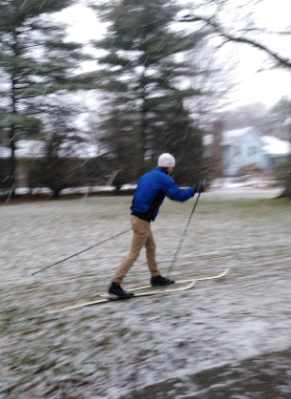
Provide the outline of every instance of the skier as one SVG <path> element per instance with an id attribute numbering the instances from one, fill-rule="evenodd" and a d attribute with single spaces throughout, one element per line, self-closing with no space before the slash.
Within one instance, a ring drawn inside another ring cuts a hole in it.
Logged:
<path id="1" fill-rule="evenodd" d="M 195 187 L 186 189 L 180 189 L 169 175 L 172 173 L 175 165 L 175 159 L 170 153 L 163 153 L 158 159 L 158 167 L 152 171 L 142 176 L 139 180 L 137 188 L 132 201 L 130 221 L 133 229 L 133 236 L 130 251 L 119 267 L 112 279 L 111 283 L 108 289 L 108 293 L 114 296 L 126 298 L 134 295 L 133 293 L 125 291 L 120 285 L 124 277 L 139 256 L 142 248 L 145 246 L 148 267 L 151 275 L 150 284 L 153 286 L 164 286 L 175 283 L 175 281 L 162 276 L 157 266 L 155 255 L 156 247 L 153 235 L 151 229 L 151 221 L 154 221 L 158 213 L 160 207 L 164 200 L 165 196 L 173 200 L 183 202 L 194 196 L 195 192 L 200 192 L 204 191 L 204 184 L 199 184 Z"/>

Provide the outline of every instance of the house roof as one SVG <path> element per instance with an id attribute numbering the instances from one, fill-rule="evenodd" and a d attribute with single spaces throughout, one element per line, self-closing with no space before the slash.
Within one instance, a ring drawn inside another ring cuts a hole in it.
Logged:
<path id="1" fill-rule="evenodd" d="M 245 127 L 247 128 L 237 129 L 222 132 L 222 145 L 224 146 L 233 144 L 236 140 L 251 130 L 252 130 L 256 132 L 258 131 L 254 128 L 252 127 Z M 208 134 L 210 135 L 205 135 L 203 138 L 203 143 L 205 146 L 210 145 L 213 143 L 213 134 Z M 260 138 L 262 137 L 259 134 Z"/>
<path id="2" fill-rule="evenodd" d="M 233 144 L 236 140 L 245 134 L 250 130 L 254 130 L 254 128 L 248 127 L 241 129 L 236 129 L 228 131 L 224 131 L 222 137 L 222 145 L 229 145 Z"/>
<path id="3" fill-rule="evenodd" d="M 262 142 L 262 147 L 265 153 L 271 156 L 282 156 L 290 154 L 291 150 L 291 144 L 287 141 L 281 140 L 273 136 L 267 135 L 261 135 L 255 128 L 251 127 L 246 127 L 248 128 L 229 130 L 231 131 L 224 131 L 222 134 L 222 145 L 224 146 L 233 144 L 238 139 L 249 131 L 252 130 L 259 134 L 259 138 Z M 204 146 L 210 146 L 213 142 L 213 136 L 214 135 L 210 134 L 203 137 L 203 142 Z"/>
<path id="4" fill-rule="evenodd" d="M 291 144 L 287 141 L 281 140 L 276 137 L 267 135 L 261 137 L 264 143 L 263 150 L 264 148 L 265 153 L 275 156 L 278 155 L 286 155 L 290 154 L 291 150 Z"/>

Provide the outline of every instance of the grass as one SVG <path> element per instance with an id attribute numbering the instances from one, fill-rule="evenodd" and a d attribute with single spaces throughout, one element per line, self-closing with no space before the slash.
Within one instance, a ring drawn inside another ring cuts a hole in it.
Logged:
<path id="1" fill-rule="evenodd" d="M 291 202 L 284 200 L 275 200 L 267 196 L 238 198 L 222 197 L 213 193 L 206 193 L 199 201 L 173 274 L 175 278 L 198 277 L 217 273 L 229 266 L 232 270 L 227 278 L 216 282 L 197 283 L 191 291 L 177 293 L 171 296 L 155 297 L 85 308 L 74 311 L 51 315 L 44 313 L 48 310 L 97 299 L 97 293 L 104 292 L 116 268 L 128 251 L 132 234 L 128 233 L 32 277 L 33 272 L 129 228 L 129 209 L 131 197 L 110 197 L 18 204 L 0 208 L 2 235 L 0 253 L 1 270 L 0 291 L 1 307 L 0 330 L 1 369 L 0 398 L 108 398 L 116 398 L 155 380 L 162 380 L 182 372 L 174 364 L 192 364 L 193 370 L 203 370 L 206 357 L 214 364 L 217 358 L 226 362 L 236 360 L 251 349 L 259 352 L 274 346 L 285 345 L 289 338 L 282 333 L 279 342 L 271 335 L 272 323 L 286 322 L 284 329 L 290 328 L 284 316 L 289 309 L 286 299 L 289 293 L 290 263 Z M 152 227 L 157 243 L 157 257 L 162 273 L 166 273 L 193 206 L 193 200 L 183 204 L 166 201 L 157 220 Z M 127 287 L 148 283 L 144 252 L 126 279 Z M 245 331 L 239 332 L 242 324 L 248 333 L 248 342 L 244 341 Z M 229 344 L 241 341 L 238 351 Z M 265 332 L 256 325 L 259 320 L 264 326 Z"/>

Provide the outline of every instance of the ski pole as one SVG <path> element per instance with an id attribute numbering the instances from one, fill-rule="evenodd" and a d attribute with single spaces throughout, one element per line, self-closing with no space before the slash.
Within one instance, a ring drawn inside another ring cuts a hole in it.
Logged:
<path id="1" fill-rule="evenodd" d="M 199 192 L 197 198 L 195 202 L 192 210 L 187 223 L 185 227 L 184 231 L 181 237 L 180 241 L 173 258 L 169 268 L 166 276 L 168 277 L 172 268 L 173 268 L 176 263 L 178 256 L 183 244 L 192 216 L 194 212 L 200 196 L 201 192 Z"/>
<path id="2" fill-rule="evenodd" d="M 54 266 L 65 261 L 78 255 L 87 251 L 104 243 L 108 241 L 126 233 L 130 231 L 131 229 L 131 228 L 127 230 L 117 234 L 102 241 L 83 250 L 79 252 L 65 258 L 52 264 L 45 267 L 31 274 L 32 275 L 34 275 L 41 272 L 46 270 L 53 266 Z"/>

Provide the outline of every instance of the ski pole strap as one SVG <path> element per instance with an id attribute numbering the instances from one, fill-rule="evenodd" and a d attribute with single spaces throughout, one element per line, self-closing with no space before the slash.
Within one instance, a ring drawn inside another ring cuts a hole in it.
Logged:
<path id="1" fill-rule="evenodd" d="M 183 233 L 181 237 L 180 241 L 173 258 L 170 265 L 169 269 L 166 276 L 167 277 L 169 276 L 170 272 L 175 265 L 179 254 L 183 244 L 192 216 L 194 212 L 199 199 L 201 193 L 199 191 L 197 198 L 195 202 L 189 218 L 186 225 Z"/>
<path id="2" fill-rule="evenodd" d="M 45 267 L 31 274 L 32 275 L 34 275 L 41 272 L 46 270 L 53 266 L 54 266 L 67 260 L 83 253 L 93 248 L 101 245 L 102 244 L 128 232 L 132 229 L 131 228 L 127 230 L 117 234 L 104 240 L 81 251 L 65 258 L 52 264 Z"/>

